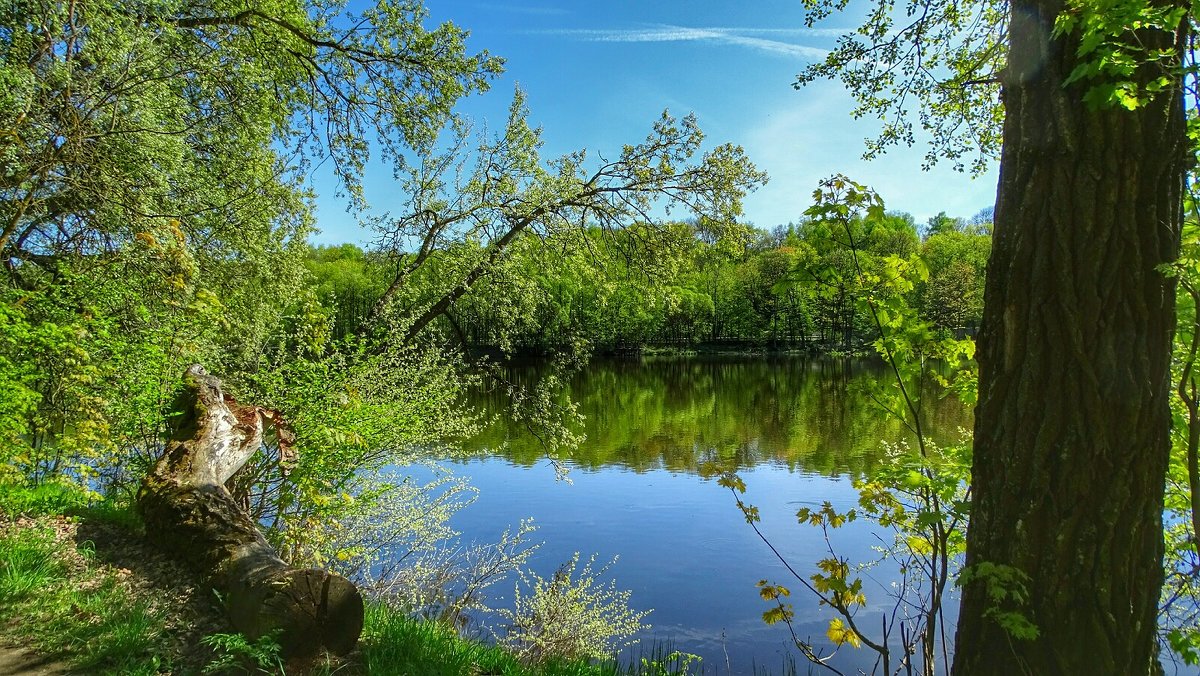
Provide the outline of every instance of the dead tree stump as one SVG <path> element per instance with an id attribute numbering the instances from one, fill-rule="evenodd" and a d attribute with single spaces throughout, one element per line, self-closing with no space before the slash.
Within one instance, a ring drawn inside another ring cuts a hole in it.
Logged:
<path id="1" fill-rule="evenodd" d="M 220 381 L 195 364 L 184 373 L 184 390 L 171 425 L 172 435 L 164 454 L 141 484 L 137 501 L 148 539 L 196 568 L 221 594 L 234 628 L 252 640 L 277 630 L 285 657 L 306 657 L 323 648 L 342 656 L 354 649 L 363 626 L 364 602 L 355 585 L 340 575 L 317 569 L 299 569 L 285 564 L 224 485 L 258 449 L 262 441 L 264 412 L 253 406 L 239 404 L 223 395 Z"/>

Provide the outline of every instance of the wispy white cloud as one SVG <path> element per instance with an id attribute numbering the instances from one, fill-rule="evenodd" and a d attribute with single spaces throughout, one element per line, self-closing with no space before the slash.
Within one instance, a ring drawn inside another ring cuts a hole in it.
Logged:
<path id="1" fill-rule="evenodd" d="M 794 56 L 811 60 L 822 60 L 830 53 L 824 49 L 761 38 L 733 35 L 723 35 L 715 40 L 719 42 L 752 48 L 760 51 L 788 56 Z"/>
<path id="2" fill-rule="evenodd" d="M 835 28 L 782 27 L 778 28 L 731 27 L 710 27 L 703 30 L 753 35 L 769 35 L 799 37 L 812 37 L 835 38 L 853 32 L 853 29 Z"/>
<path id="3" fill-rule="evenodd" d="M 560 36 L 593 42 L 638 43 L 703 41 L 744 47 L 772 54 L 807 59 L 822 59 L 828 54 L 828 50 L 760 36 L 828 37 L 840 35 L 844 32 L 833 29 L 782 28 L 688 27 L 665 25 L 644 28 L 624 29 L 563 29 L 531 31 L 536 34 Z"/>

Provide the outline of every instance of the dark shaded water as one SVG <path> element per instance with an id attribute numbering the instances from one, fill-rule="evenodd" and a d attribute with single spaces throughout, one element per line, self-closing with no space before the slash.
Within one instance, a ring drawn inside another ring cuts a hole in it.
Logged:
<path id="1" fill-rule="evenodd" d="M 857 500 L 849 480 L 881 460 L 881 442 L 903 439 L 906 431 L 871 403 L 870 387 L 890 387 L 889 373 L 875 363 L 798 359 L 662 358 L 594 362 L 570 381 L 570 394 L 584 415 L 587 440 L 568 460 L 571 483 L 558 481 L 540 443 L 522 425 L 502 417 L 471 444 L 485 455 L 455 467 L 481 490 L 479 500 L 456 516 L 453 524 L 469 540 L 494 540 L 505 527 L 532 516 L 545 543 L 532 564 L 545 577 L 576 552 L 599 554 L 599 560 L 621 557 L 610 572 L 621 587 L 632 590 L 634 607 L 655 609 L 647 620 L 653 627 L 643 639 L 670 640 L 676 648 L 701 656 L 709 673 L 750 674 L 756 665 L 777 673 L 793 653 L 785 627 L 764 625 L 760 615 L 769 607 L 758 597 L 756 583 L 763 578 L 796 587 L 797 633 L 821 644 L 830 616 L 809 599 L 745 522 L 730 493 L 699 468 L 737 469 L 749 488 L 745 499 L 760 508 L 763 531 L 798 570 L 807 575 L 827 550 L 820 530 L 795 524 L 795 511 L 827 501 L 844 510 Z M 958 437 L 960 427 L 970 427 L 970 415 L 957 401 L 929 396 L 923 401 L 935 437 Z M 863 522 L 838 530 L 837 553 L 853 560 L 868 560 L 877 541 Z M 879 601 L 862 612 L 866 622 L 886 604 L 887 571 L 881 569 L 868 579 L 867 597 Z M 838 659 L 846 667 L 870 668 L 869 655 L 846 647 Z M 503 412 L 508 400 L 494 392 L 473 402 L 487 410 Z M 529 382 L 540 370 L 531 366 L 509 373 L 513 380 Z M 512 585 L 505 583 L 495 593 L 511 593 Z"/>

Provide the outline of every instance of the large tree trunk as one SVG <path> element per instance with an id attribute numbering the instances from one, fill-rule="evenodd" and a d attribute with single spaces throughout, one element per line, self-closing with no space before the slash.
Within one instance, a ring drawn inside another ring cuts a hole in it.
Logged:
<path id="1" fill-rule="evenodd" d="M 1004 83 L 1006 115 L 995 228 L 978 349 L 980 396 L 976 414 L 972 510 L 965 562 L 971 570 L 986 562 L 1014 568 L 1028 576 L 1026 603 L 996 600 L 982 581 L 965 585 L 956 640 L 955 674 L 1145 674 L 1156 669 L 1156 610 L 1162 578 L 1162 520 L 1164 479 L 1169 449 L 1169 368 L 1174 317 L 1174 286 L 1158 268 L 1177 256 L 1187 152 L 1182 101 L 1177 86 L 1135 110 L 1087 107 L 1081 100 L 1089 84 L 1062 85 L 1077 63 L 1078 37 L 1051 38 L 1052 24 L 1065 5 L 1057 0 L 1019 0 L 1012 3 L 1011 52 Z M 1030 641 L 1011 636 L 998 622 L 1004 612 L 1019 612 L 1036 625 L 1040 636 Z M 1147 46 L 1180 51 L 1177 34 L 1147 29 L 1138 35 Z M 1131 78 L 1144 81 L 1170 70 L 1147 66 Z"/>
<path id="2" fill-rule="evenodd" d="M 176 409 L 182 413 L 172 423 L 173 433 L 165 453 L 145 479 L 138 494 L 138 505 L 149 539 L 185 561 L 207 577 L 222 596 L 234 628 L 253 639 L 279 629 L 284 656 L 309 656 L 323 647 L 335 654 L 344 655 L 355 647 L 363 625 L 363 600 L 354 585 L 343 577 L 322 570 L 293 568 L 282 561 L 224 485 L 261 446 L 264 414 L 256 407 L 239 405 L 223 395 L 219 380 L 195 364 L 184 373 L 184 390 Z"/>

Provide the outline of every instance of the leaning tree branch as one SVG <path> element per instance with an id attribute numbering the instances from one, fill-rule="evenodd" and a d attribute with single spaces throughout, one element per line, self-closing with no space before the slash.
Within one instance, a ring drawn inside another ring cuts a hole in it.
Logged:
<path id="1" fill-rule="evenodd" d="M 318 49 L 327 49 L 347 55 L 362 64 L 379 61 L 404 64 L 419 69 L 428 69 L 428 65 L 399 52 L 382 51 L 351 46 L 339 41 L 323 39 L 288 21 L 254 9 L 249 9 L 231 15 L 197 16 L 172 18 L 170 22 L 181 28 L 194 28 L 236 26 L 247 28 L 253 27 L 252 19 L 258 19 L 276 25 L 311 47 Z"/>

